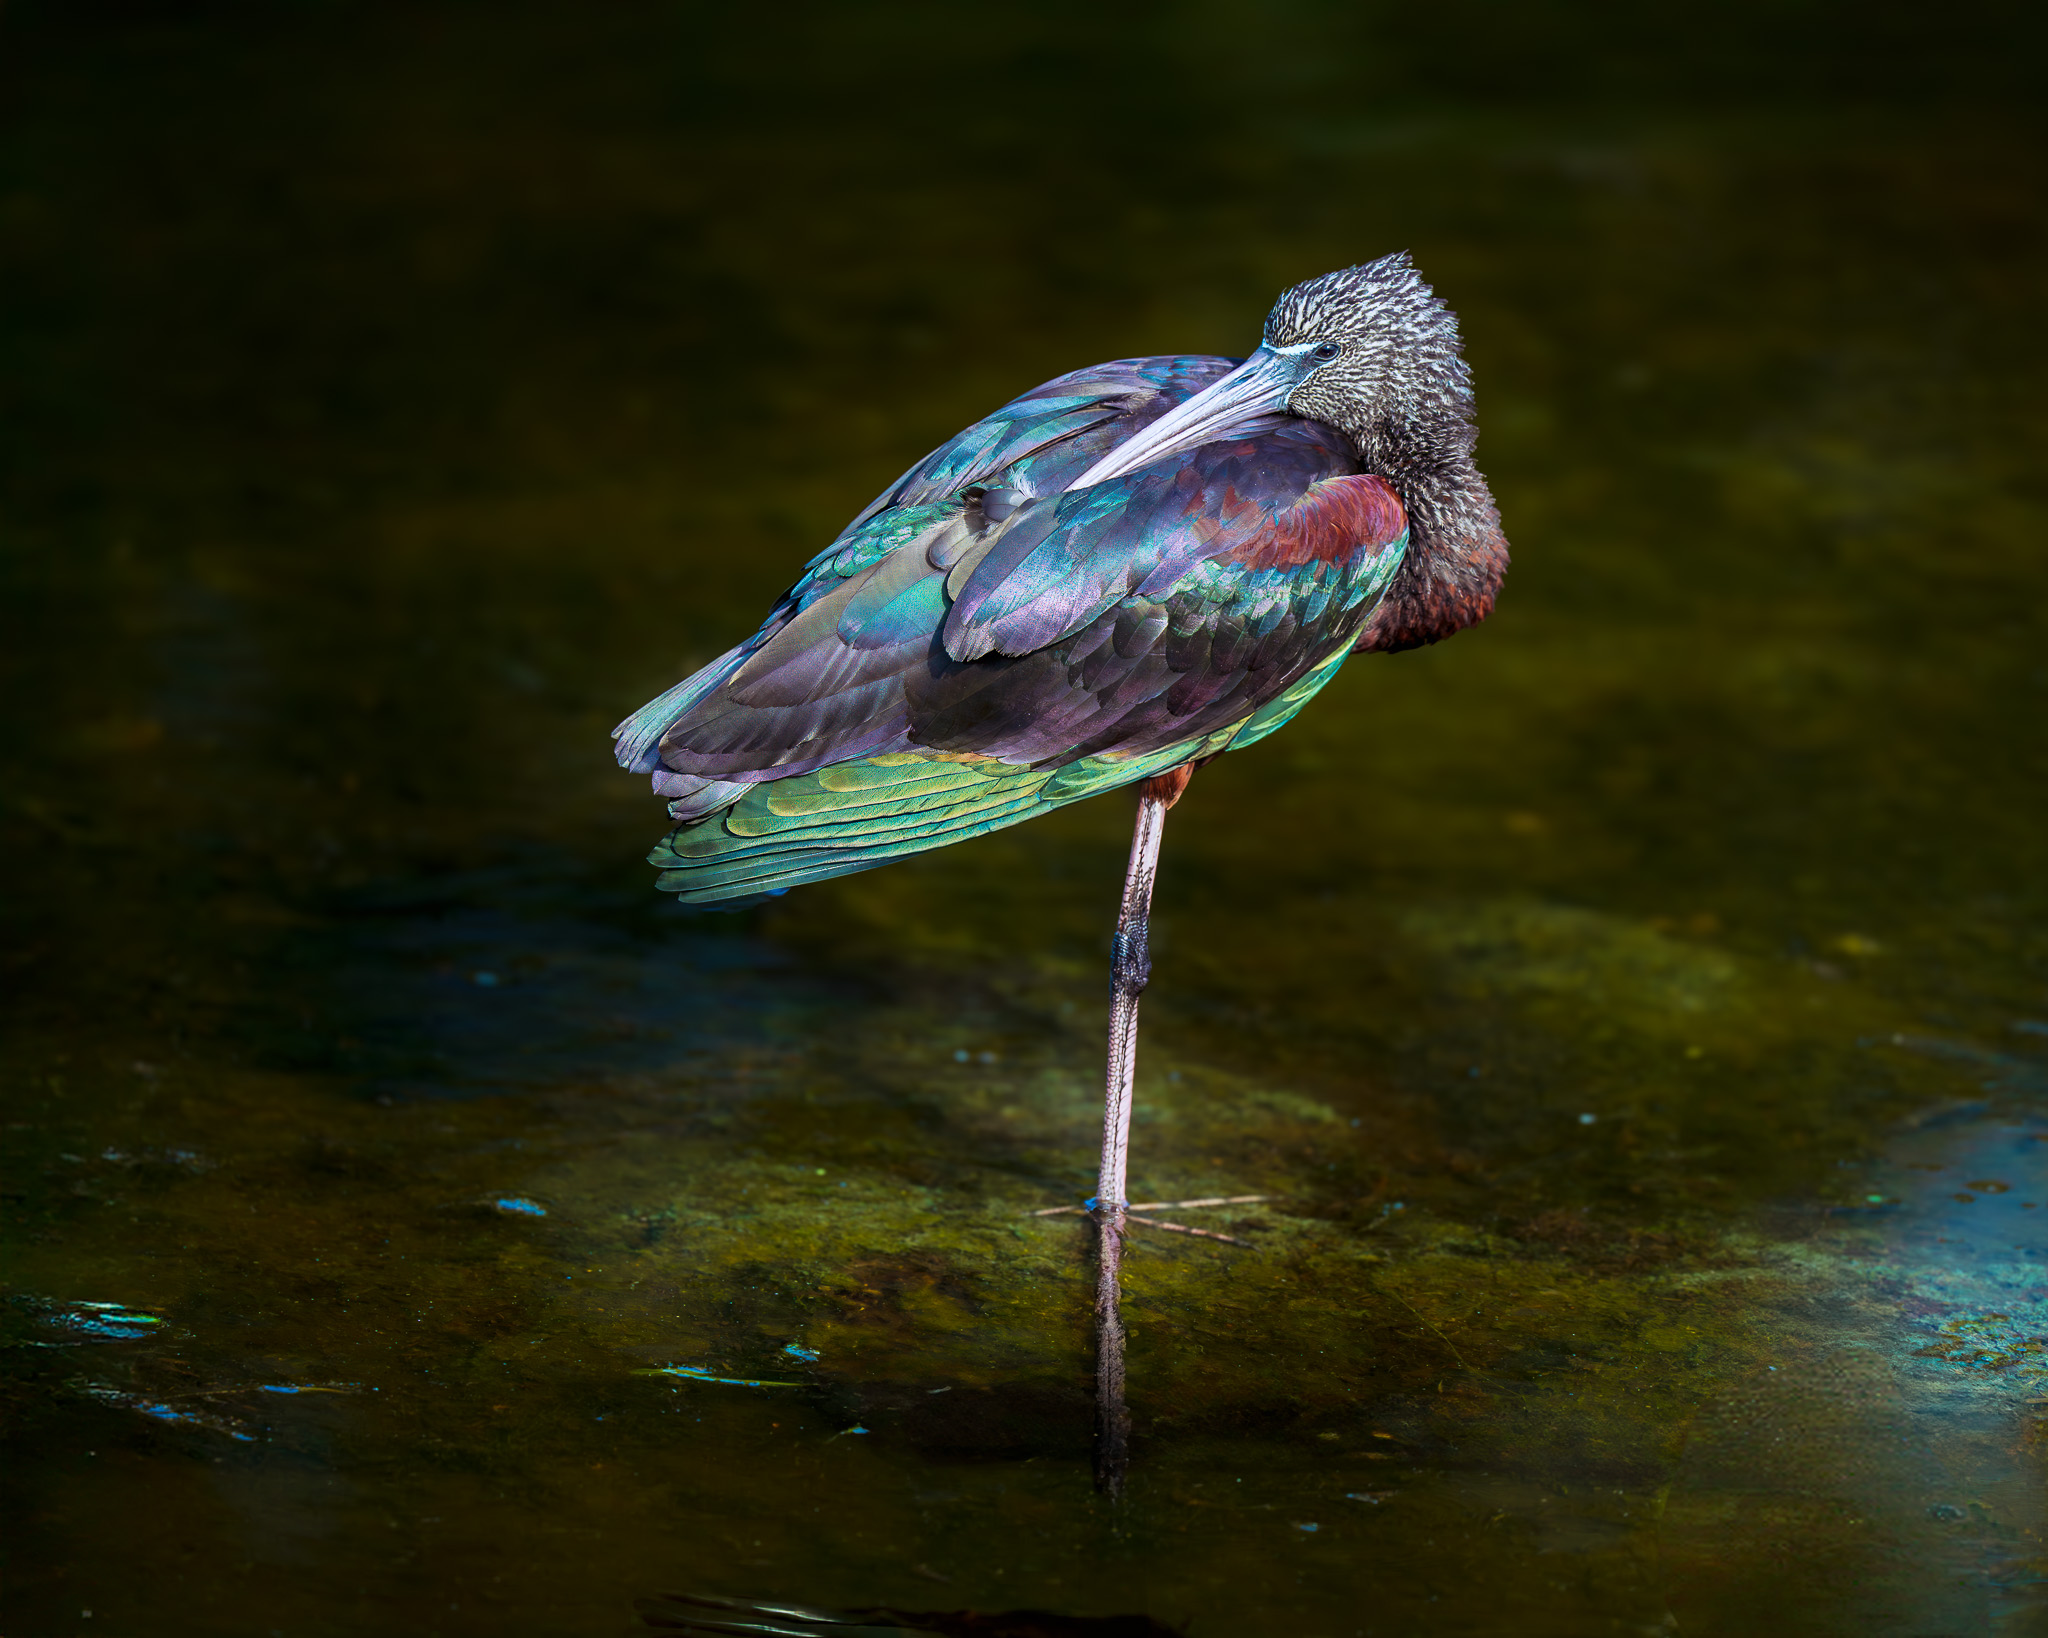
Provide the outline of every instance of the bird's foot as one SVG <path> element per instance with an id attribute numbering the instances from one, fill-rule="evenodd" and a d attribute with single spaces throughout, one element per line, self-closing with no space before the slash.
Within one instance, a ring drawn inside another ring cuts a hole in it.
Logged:
<path id="1" fill-rule="evenodd" d="M 1228 1235 L 1169 1221 L 1145 1214 L 1167 1210 L 1189 1210 L 1265 1202 L 1268 1197 L 1262 1193 L 1125 1204 L 1123 1221 L 1126 1225 L 1139 1226 L 1213 1240 L 1252 1249 L 1252 1242 Z M 1046 1208 L 1027 1214 L 1037 1218 L 1066 1214 L 1079 1214 L 1102 1220 L 1102 1201 L 1092 1198 L 1081 1205 Z"/>

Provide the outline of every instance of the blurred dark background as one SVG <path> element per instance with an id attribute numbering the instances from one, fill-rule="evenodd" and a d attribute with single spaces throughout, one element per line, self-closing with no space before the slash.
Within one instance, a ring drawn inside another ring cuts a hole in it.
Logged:
<path id="1" fill-rule="evenodd" d="M 1860 622 L 1870 664 L 1971 674 L 2039 637 L 2029 533 L 2000 525 L 2034 488 L 2040 169 L 2036 24 L 2017 6 L 1718 5 L 915 7 L 13 5 L 4 12 L 4 416 L 6 737 L 18 981 L 75 1000 L 121 966 L 85 902 L 118 897 L 125 949 L 169 934 L 213 881 L 291 896 L 602 826 L 610 848 L 647 829 L 600 755 L 616 716 L 747 627 L 804 556 L 909 458 L 1011 391 L 1081 360 L 1147 349 L 1243 349 L 1273 289 L 1323 268 L 1407 245 L 1464 315 L 1481 387 L 1486 450 L 1519 553 L 1506 621 L 1571 623 L 1574 644 L 1610 648 L 1669 620 L 1756 632 L 1812 598 L 1824 623 Z M 1669 705 L 1707 760 L 1766 756 L 1775 732 L 1720 680 Z M 1815 766 L 1659 772 L 1707 801 L 1731 779 L 1843 788 L 1870 774 L 1835 738 Z M 1986 729 L 1939 779 L 1990 776 L 2020 748 Z M 1831 852 L 1871 811 L 1852 799 L 1797 825 Z M 1962 862 L 1931 817 L 1903 890 Z M 1648 699 L 1611 698 L 1599 737 L 1632 741 Z M 1871 713 L 1925 709 L 1875 679 Z M 1879 585 L 1903 595 L 1853 616 L 1849 605 Z M 1992 693 L 2039 692 L 2024 667 Z"/>

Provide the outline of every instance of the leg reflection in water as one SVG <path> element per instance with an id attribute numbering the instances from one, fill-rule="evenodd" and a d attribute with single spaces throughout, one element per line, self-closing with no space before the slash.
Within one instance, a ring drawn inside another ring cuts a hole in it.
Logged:
<path id="1" fill-rule="evenodd" d="M 1127 1211 L 1121 1204 L 1113 1208 L 1098 1204 L 1095 1211 L 1098 1228 L 1098 1276 L 1095 1316 L 1096 1342 L 1096 1392 L 1095 1479 L 1097 1489 L 1112 1499 L 1119 1499 L 1128 1465 L 1130 1421 L 1125 1394 L 1125 1335 L 1120 1312 L 1120 1276 Z"/>
<path id="2" fill-rule="evenodd" d="M 1179 1631 L 1142 1615 L 1082 1617 L 1035 1610 L 980 1612 L 971 1610 L 913 1611 L 884 1607 L 836 1611 L 778 1602 L 753 1602 L 698 1595 L 671 1594 L 636 1601 L 642 1620 L 647 1628 L 701 1638 L 758 1638 L 904 1638 L 922 1634 L 932 1638 L 1180 1638 Z"/>

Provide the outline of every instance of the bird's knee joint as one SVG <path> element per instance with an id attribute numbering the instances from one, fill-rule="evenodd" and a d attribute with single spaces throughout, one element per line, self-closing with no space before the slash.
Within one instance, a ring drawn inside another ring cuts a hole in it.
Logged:
<path id="1" fill-rule="evenodd" d="M 1141 992 L 1148 984 L 1151 970 L 1146 938 L 1142 930 L 1132 933 L 1119 930 L 1114 939 L 1112 957 L 1112 976 L 1115 987 L 1133 993 Z"/>

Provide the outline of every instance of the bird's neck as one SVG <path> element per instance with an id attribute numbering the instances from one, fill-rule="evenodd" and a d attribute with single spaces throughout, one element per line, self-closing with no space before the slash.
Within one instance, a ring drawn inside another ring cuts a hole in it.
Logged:
<path id="1" fill-rule="evenodd" d="M 1492 610 L 1508 561 L 1508 549 L 1492 494 L 1473 460 L 1474 428 L 1462 416 L 1384 423 L 1352 434 L 1367 469 L 1388 479 L 1409 518 L 1410 542 L 1401 568 L 1356 642 L 1358 651 L 1395 652 L 1434 643 L 1484 619 Z"/>

